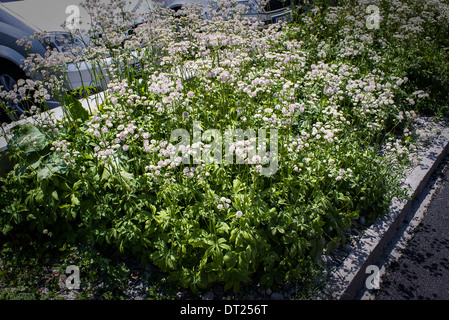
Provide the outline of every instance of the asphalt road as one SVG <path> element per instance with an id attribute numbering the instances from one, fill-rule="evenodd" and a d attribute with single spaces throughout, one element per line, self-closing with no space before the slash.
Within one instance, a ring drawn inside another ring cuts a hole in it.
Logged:
<path id="1" fill-rule="evenodd" d="M 381 280 L 380 287 L 375 296 L 375 300 L 449 300 L 449 172 L 447 164 L 446 167 L 442 172 L 442 182 L 431 201 L 423 219 L 416 229 L 413 237 L 404 251 L 400 259 L 392 263 Z"/>

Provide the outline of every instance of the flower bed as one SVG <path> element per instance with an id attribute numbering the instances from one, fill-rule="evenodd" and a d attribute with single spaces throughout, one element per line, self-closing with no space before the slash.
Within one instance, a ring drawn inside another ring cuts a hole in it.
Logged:
<path id="1" fill-rule="evenodd" d="M 371 221 L 385 213 L 393 196 L 402 196 L 399 184 L 409 151 L 414 151 L 411 124 L 422 106 L 429 106 L 427 93 L 419 85 L 403 66 L 394 64 L 391 33 L 367 27 L 365 3 L 361 2 L 355 7 L 316 7 L 288 25 L 264 25 L 244 18 L 237 12 L 222 9 L 210 20 L 202 20 L 194 7 L 178 17 L 158 19 L 160 13 L 137 27 L 121 46 L 114 45 L 121 29 L 111 27 L 109 39 L 85 56 L 94 60 L 103 53 L 120 62 L 112 71 L 104 101 L 96 111 L 85 111 L 70 94 L 63 99 L 67 118 L 56 123 L 42 121 L 32 126 L 19 126 L 13 129 L 14 137 L 8 141 L 9 152 L 18 164 L 2 181 L 0 224 L 4 237 L 18 243 L 25 236 L 57 246 L 83 243 L 115 253 L 119 252 L 151 263 L 167 274 L 169 280 L 196 291 L 221 282 L 226 289 L 237 291 L 252 280 L 268 287 L 290 280 L 301 280 L 322 266 L 321 257 L 347 242 L 346 229 L 359 222 L 359 217 Z M 428 9 L 441 14 L 442 4 L 436 1 Z M 399 37 L 411 31 L 392 36 L 395 41 L 413 41 Z M 139 70 L 134 69 L 135 57 L 139 60 Z M 414 11 L 407 6 L 404 15 Z M 386 4 L 378 2 L 382 10 Z"/>

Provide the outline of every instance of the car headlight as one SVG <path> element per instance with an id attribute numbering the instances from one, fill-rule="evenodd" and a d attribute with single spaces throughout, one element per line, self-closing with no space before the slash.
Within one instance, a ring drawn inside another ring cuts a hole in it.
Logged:
<path id="1" fill-rule="evenodd" d="M 64 53 L 68 52 L 76 55 L 82 53 L 82 51 L 86 46 L 82 39 L 68 32 L 51 32 L 46 34 L 46 35 L 42 40 L 43 45 L 52 49 L 57 49 L 59 52 Z"/>

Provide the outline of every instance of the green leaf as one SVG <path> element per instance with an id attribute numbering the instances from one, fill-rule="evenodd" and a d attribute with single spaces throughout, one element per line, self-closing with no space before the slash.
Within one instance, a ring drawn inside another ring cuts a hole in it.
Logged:
<path id="1" fill-rule="evenodd" d="M 234 179 L 233 182 L 233 190 L 234 194 L 239 194 L 243 189 L 244 191 L 245 187 L 243 183 L 239 180 L 238 179 Z"/>
<path id="2" fill-rule="evenodd" d="M 44 149 L 48 144 L 45 135 L 36 127 L 30 124 L 25 124 L 13 128 L 12 131 L 13 135 L 8 142 L 8 148 L 14 147 L 18 148 L 26 153 L 36 152 Z"/>
<path id="3" fill-rule="evenodd" d="M 75 191 L 83 184 L 83 182 L 79 180 L 77 181 L 73 184 L 72 190 Z"/>
<path id="4" fill-rule="evenodd" d="M 108 181 L 109 177 L 111 176 L 110 171 L 107 167 L 105 167 L 101 176 L 101 180 Z"/>
<path id="5" fill-rule="evenodd" d="M 127 185 L 131 184 L 131 182 L 132 182 L 134 178 L 133 174 L 130 173 L 122 170 L 121 172 L 120 170 L 120 175 L 124 181 L 124 182 L 128 184 Z"/>
<path id="6" fill-rule="evenodd" d="M 239 292 L 241 283 L 247 283 L 251 281 L 250 274 L 252 273 L 248 270 L 244 270 L 237 268 L 231 268 L 233 269 L 226 270 L 225 277 L 225 284 L 224 289 L 228 290 L 232 288 L 235 293 Z"/>
<path id="7" fill-rule="evenodd" d="M 44 180 L 52 176 L 53 172 L 47 167 L 45 167 L 37 171 L 37 178 L 40 180 Z"/>
<path id="8" fill-rule="evenodd" d="M 10 231 L 14 228 L 13 227 L 7 224 L 3 226 L 2 233 L 5 235 Z"/>
<path id="9" fill-rule="evenodd" d="M 230 228 L 230 227 L 227 223 L 220 221 L 218 221 L 216 226 L 216 230 L 217 234 L 223 234 L 223 233 L 227 234 L 229 232 Z"/>
<path id="10" fill-rule="evenodd" d="M 45 180 L 50 178 L 51 177 L 56 173 L 63 173 L 67 171 L 68 167 L 64 160 L 57 155 L 53 154 L 51 154 L 45 162 L 45 164 L 41 163 L 41 167 L 37 172 L 37 176 L 38 180 Z"/>
<path id="11" fill-rule="evenodd" d="M 75 194 L 71 194 L 71 203 L 76 206 L 80 205 L 80 201 L 79 200 L 76 196 Z"/>
<path id="12" fill-rule="evenodd" d="M 177 266 L 176 259 L 175 255 L 173 254 L 173 250 L 168 251 L 170 252 L 166 257 L 166 264 L 170 269 L 175 270 Z"/>
<path id="13" fill-rule="evenodd" d="M 204 241 L 203 239 L 191 239 L 193 240 L 189 240 L 189 243 L 192 247 L 197 248 L 203 248 L 209 245 L 209 244 Z"/>
<path id="14" fill-rule="evenodd" d="M 221 249 L 230 250 L 231 250 L 231 247 L 225 242 L 227 242 L 225 238 L 222 238 L 218 239 L 218 245 Z"/>
<path id="15" fill-rule="evenodd" d="M 224 263 L 225 263 L 227 268 L 234 268 L 238 261 L 236 255 L 233 251 L 229 251 L 224 255 L 223 259 Z"/>
<path id="16" fill-rule="evenodd" d="M 52 196 L 55 200 L 59 200 L 58 194 L 56 190 L 52 192 Z"/>
<path id="17" fill-rule="evenodd" d="M 70 94 L 66 94 L 63 100 L 66 107 L 69 113 L 73 120 L 77 120 L 79 119 L 83 121 L 84 121 L 88 120 L 89 116 L 88 110 L 84 109 L 84 108 L 79 100 L 74 96 Z"/>

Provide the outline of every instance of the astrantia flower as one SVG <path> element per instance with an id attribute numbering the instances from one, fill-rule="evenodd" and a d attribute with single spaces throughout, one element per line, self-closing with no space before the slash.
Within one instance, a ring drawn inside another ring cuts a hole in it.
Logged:
<path id="1" fill-rule="evenodd" d="M 236 148 L 235 153 L 237 156 L 241 156 L 242 155 L 244 151 L 240 148 Z"/>
<path id="2" fill-rule="evenodd" d="M 242 217 L 243 213 L 242 211 L 237 211 L 236 214 L 237 219 L 238 218 Z"/>
<path id="3" fill-rule="evenodd" d="M 252 162 L 252 163 L 256 164 L 261 162 L 261 157 L 258 155 L 254 155 L 251 160 Z"/>

